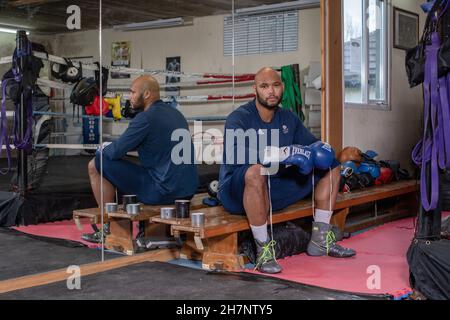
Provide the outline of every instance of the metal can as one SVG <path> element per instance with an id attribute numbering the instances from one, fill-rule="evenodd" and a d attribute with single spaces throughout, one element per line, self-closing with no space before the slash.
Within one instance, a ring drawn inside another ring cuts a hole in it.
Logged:
<path id="1" fill-rule="evenodd" d="M 105 212 L 108 213 L 114 213 L 118 212 L 118 204 L 116 203 L 106 203 L 105 206 Z"/>
<path id="2" fill-rule="evenodd" d="M 176 218 L 182 219 L 186 219 L 189 218 L 190 214 L 190 201 L 188 200 L 178 200 L 175 202 L 176 206 Z"/>
<path id="3" fill-rule="evenodd" d="M 204 226 L 205 222 L 205 214 L 203 213 L 192 213 L 191 216 L 191 225 L 194 227 L 200 227 Z"/>
<path id="4" fill-rule="evenodd" d="M 127 214 L 134 215 L 138 215 L 140 213 L 141 209 L 141 208 L 140 204 L 127 204 L 126 209 Z"/>
<path id="5" fill-rule="evenodd" d="M 122 199 L 123 205 L 123 209 L 124 211 L 128 210 L 126 209 L 128 204 L 134 204 L 138 203 L 138 200 L 136 195 L 124 195 Z"/>
<path id="6" fill-rule="evenodd" d="M 176 217 L 175 208 L 171 208 L 167 207 L 168 208 L 161 208 L 160 212 L 161 214 L 161 219 L 174 219 Z"/>

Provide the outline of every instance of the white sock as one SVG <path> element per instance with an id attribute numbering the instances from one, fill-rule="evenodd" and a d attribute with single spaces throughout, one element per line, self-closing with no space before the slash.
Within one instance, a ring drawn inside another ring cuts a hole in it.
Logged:
<path id="1" fill-rule="evenodd" d="M 333 212 L 319 209 L 316 208 L 315 211 L 315 216 L 314 218 L 315 222 L 325 223 L 326 224 L 330 224 L 331 219 Z"/>
<path id="2" fill-rule="evenodd" d="M 260 226 L 250 226 L 253 234 L 254 239 L 258 240 L 258 241 L 263 243 L 267 242 L 268 238 L 267 222 L 264 225 Z"/>

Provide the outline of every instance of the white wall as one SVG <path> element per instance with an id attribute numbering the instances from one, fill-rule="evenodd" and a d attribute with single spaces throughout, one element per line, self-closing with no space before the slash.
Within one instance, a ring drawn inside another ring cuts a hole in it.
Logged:
<path id="1" fill-rule="evenodd" d="M 420 131 L 423 109 L 422 86 L 410 90 L 405 69 L 405 51 L 392 48 L 391 73 L 391 107 L 389 111 L 372 110 L 351 108 L 346 108 L 344 115 L 344 146 L 355 146 L 365 151 L 369 149 L 376 150 L 379 154 L 379 159 L 395 159 L 400 161 L 402 166 L 406 168 L 411 168 L 411 152 L 421 135 Z M 392 18 L 393 11 L 392 6 L 406 10 L 420 13 L 421 33 L 426 17 L 420 9 L 421 0 L 393 0 L 390 10 Z M 389 32 L 393 35 L 392 24 Z"/>

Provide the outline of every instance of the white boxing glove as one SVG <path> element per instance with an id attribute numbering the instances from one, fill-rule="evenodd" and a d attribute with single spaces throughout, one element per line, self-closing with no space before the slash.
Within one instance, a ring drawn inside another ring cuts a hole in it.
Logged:
<path id="1" fill-rule="evenodd" d="M 273 146 L 267 146 L 264 151 L 264 154 L 263 165 L 266 166 L 270 165 L 272 163 L 279 163 L 280 161 L 280 156 L 281 152 L 280 148 Z"/>
<path id="2" fill-rule="evenodd" d="M 295 153 L 291 147 L 281 147 L 281 148 L 273 146 L 269 146 L 265 148 L 264 154 L 263 165 L 267 166 L 273 163 L 282 163 L 285 161 Z"/>

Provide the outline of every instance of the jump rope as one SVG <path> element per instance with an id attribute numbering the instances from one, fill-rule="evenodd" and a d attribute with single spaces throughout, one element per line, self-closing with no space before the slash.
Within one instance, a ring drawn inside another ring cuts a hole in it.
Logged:
<path id="1" fill-rule="evenodd" d="M 270 243 L 273 244 L 272 248 L 273 252 L 273 256 L 276 262 L 277 261 L 275 253 L 273 247 L 276 243 L 274 239 L 273 232 L 273 209 L 271 193 L 271 176 L 267 168 L 266 173 L 268 177 L 267 182 L 268 180 L 268 187 L 269 207 L 270 227 L 271 235 L 270 239 L 271 239 Z M 312 208 L 313 218 L 315 221 L 315 168 L 313 168 L 312 177 Z M 332 212 L 332 201 L 331 201 L 333 190 L 333 178 L 331 173 L 332 169 L 329 166 L 329 171 L 330 173 L 329 178 L 330 182 L 329 207 L 329 212 Z"/>

